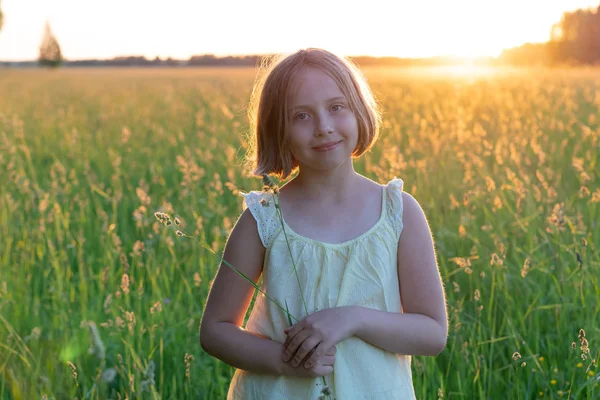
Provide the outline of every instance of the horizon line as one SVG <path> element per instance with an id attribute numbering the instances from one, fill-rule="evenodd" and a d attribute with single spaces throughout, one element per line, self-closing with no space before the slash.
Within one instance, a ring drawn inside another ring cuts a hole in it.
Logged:
<path id="1" fill-rule="evenodd" d="M 285 52 L 273 53 L 223 54 L 208 53 L 198 54 L 193 54 L 185 58 L 179 58 L 171 56 L 157 56 L 151 57 L 139 54 L 116 55 L 111 58 L 63 58 L 63 62 L 89 61 L 87 60 L 104 61 L 108 61 L 120 58 L 142 57 L 148 60 L 153 60 L 157 59 L 164 60 L 188 60 L 193 57 L 204 56 L 212 56 L 218 59 L 233 57 L 264 57 L 276 54 L 287 53 Z M 351 58 L 395 59 L 404 60 L 417 60 L 440 59 L 472 60 L 493 59 L 497 59 L 501 55 L 495 56 L 490 55 L 476 56 L 442 55 L 422 56 L 404 56 L 382 55 L 366 55 L 343 55 L 344 57 Z M 0 63 L 35 62 L 39 59 L 0 60 Z"/>

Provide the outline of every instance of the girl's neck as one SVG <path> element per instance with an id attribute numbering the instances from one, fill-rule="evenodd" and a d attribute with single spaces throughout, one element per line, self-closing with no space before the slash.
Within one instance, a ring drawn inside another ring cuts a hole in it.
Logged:
<path id="1" fill-rule="evenodd" d="M 364 178 L 354 171 L 353 164 L 350 160 L 350 162 L 340 166 L 336 169 L 327 171 L 310 169 L 306 167 L 300 169 L 296 178 L 289 182 L 296 192 L 302 193 L 302 197 L 306 200 L 324 203 L 339 203 L 348 198 L 353 193 L 357 193 L 356 189 L 362 182 Z"/>

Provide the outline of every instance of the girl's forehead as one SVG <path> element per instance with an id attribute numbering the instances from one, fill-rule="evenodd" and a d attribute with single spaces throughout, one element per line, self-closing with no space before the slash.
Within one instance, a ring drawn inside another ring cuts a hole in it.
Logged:
<path id="1" fill-rule="evenodd" d="M 292 103 L 313 100 L 328 99 L 334 97 L 345 97 L 343 91 L 332 77 L 326 73 L 318 69 L 312 68 L 306 68 L 296 74 L 291 83 L 288 94 L 288 100 Z M 294 106 L 297 104 L 289 104 Z"/>

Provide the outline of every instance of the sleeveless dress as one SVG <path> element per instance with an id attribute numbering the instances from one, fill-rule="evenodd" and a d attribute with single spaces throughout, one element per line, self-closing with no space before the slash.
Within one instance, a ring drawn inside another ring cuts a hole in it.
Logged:
<path id="1" fill-rule="evenodd" d="M 383 187 L 382 210 L 379 220 L 366 232 L 355 238 L 339 244 L 324 243 L 297 234 L 284 222 L 285 231 L 294 259 L 307 306 L 311 313 L 317 310 L 345 306 L 358 306 L 396 313 L 402 312 L 397 267 L 397 251 L 399 238 L 402 231 L 402 196 L 403 180 L 395 178 Z M 337 344 L 333 373 L 325 378 L 336 400 L 370 399 L 384 400 L 415 399 L 411 370 L 411 356 L 394 354 L 354 336 Z M 240 194 L 245 198 L 244 208 L 249 208 L 257 223 L 260 239 L 266 248 L 261 289 L 285 307 L 286 300 L 290 313 L 300 321 L 306 317 L 282 225 L 274 204 L 273 193 L 253 191 Z M 228 390 L 227 400 L 318 399 L 323 383 L 321 378 L 303 378 L 250 373 L 244 370 L 236 369 Z M 286 313 L 259 292 L 245 329 L 283 343 L 286 337 L 284 330 L 289 324 Z"/>

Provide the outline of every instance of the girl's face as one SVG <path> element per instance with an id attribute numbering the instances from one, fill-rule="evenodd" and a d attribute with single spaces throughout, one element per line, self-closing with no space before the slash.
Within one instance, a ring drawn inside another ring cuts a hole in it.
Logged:
<path id="1" fill-rule="evenodd" d="M 333 79 L 319 69 L 311 68 L 306 68 L 296 76 L 288 98 L 289 111 L 288 132 L 291 152 L 300 168 L 304 167 L 320 170 L 330 170 L 350 161 L 358 140 L 358 123 L 348 101 L 339 87 Z"/>

